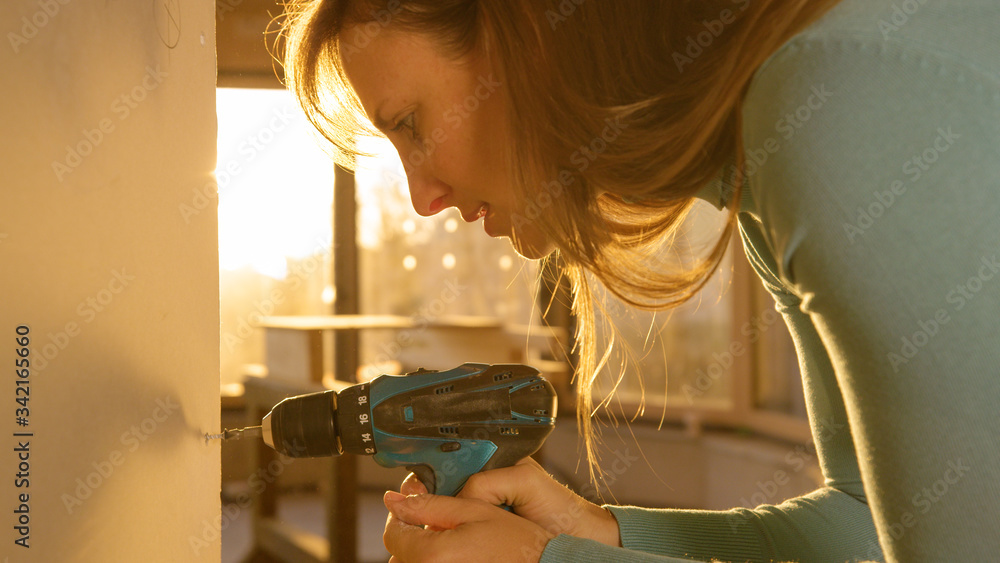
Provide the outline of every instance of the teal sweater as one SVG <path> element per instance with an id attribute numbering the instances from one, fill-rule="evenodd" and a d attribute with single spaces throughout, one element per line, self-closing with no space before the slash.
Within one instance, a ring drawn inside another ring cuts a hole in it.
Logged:
<path id="1" fill-rule="evenodd" d="M 825 486 L 805 496 L 751 510 L 705 511 L 608 507 L 618 519 L 624 550 L 564 535 L 549 541 L 541 561 L 667 561 L 677 559 L 844 561 L 879 559 L 906 561 L 980 561 L 1000 558 L 1000 0 L 846 0 L 784 45 L 757 72 L 745 99 L 743 132 L 751 173 L 740 207 L 739 224 L 746 254 L 786 321 L 798 350 L 806 402 Z M 729 193 L 724 181 L 703 189 L 701 196 L 720 207 Z"/>

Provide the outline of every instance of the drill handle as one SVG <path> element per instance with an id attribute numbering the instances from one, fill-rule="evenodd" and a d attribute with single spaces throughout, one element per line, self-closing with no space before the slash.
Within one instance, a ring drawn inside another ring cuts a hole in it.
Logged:
<path id="1" fill-rule="evenodd" d="M 375 460 L 385 466 L 396 466 L 403 465 L 417 476 L 429 493 L 452 496 L 458 493 L 471 475 L 483 471 L 511 466 L 522 459 L 535 453 L 541 446 L 549 432 L 550 428 L 539 428 L 534 432 L 530 429 L 522 429 L 518 439 L 497 443 L 487 440 L 479 440 L 474 443 L 461 445 L 455 442 L 456 449 L 444 452 L 442 447 L 431 447 L 419 453 L 410 453 L 402 463 L 398 457 L 380 454 L 375 454 Z"/>

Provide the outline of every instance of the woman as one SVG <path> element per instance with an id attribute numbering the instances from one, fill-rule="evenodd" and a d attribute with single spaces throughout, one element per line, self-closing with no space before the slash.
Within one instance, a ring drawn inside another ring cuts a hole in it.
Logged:
<path id="1" fill-rule="evenodd" d="M 531 461 L 474 476 L 456 499 L 427 495 L 412 477 L 384 499 L 390 511 L 384 538 L 396 561 L 577 561 L 697 559 L 753 560 L 982 559 L 994 557 L 1000 545 L 1000 341 L 996 330 L 1000 312 L 1000 185 L 1000 10 L 994 0 L 714 0 L 701 2 L 636 0 L 414 0 L 327 0 L 294 6 L 287 24 L 286 77 L 315 125 L 332 141 L 339 162 L 352 165 L 355 134 L 382 132 L 394 143 L 406 169 L 414 208 L 423 216 L 456 206 L 468 222 L 483 218 L 487 235 L 509 237 L 520 254 L 537 259 L 556 249 L 569 265 L 583 354 L 579 368 L 581 428 L 590 447 L 590 388 L 600 355 L 593 335 L 594 307 L 584 270 L 637 307 L 666 308 L 694 295 L 718 265 L 733 229 L 739 228 L 747 256 L 776 301 L 796 342 L 810 419 L 826 486 L 780 505 L 718 512 L 594 506 L 563 488 Z M 693 265 L 662 253 L 696 197 L 730 211 L 727 228 L 707 257 Z"/>

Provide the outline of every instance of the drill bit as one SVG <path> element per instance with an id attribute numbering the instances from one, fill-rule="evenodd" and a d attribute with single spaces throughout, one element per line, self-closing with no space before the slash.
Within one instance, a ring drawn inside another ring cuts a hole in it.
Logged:
<path id="1" fill-rule="evenodd" d="M 216 434 L 206 434 L 206 440 L 217 439 L 226 440 L 235 439 L 239 439 L 245 436 L 248 437 L 260 437 L 262 434 L 262 430 L 261 426 L 253 426 L 240 429 L 224 429 L 222 433 Z"/>

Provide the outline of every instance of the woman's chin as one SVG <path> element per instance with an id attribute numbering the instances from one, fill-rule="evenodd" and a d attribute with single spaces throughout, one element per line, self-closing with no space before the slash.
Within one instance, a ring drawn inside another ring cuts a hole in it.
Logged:
<path id="1" fill-rule="evenodd" d="M 528 241 L 521 238 L 510 238 L 513 249 L 522 257 L 531 260 L 538 260 L 550 254 L 555 250 L 555 246 L 551 242 L 546 240 L 534 241 Z"/>

